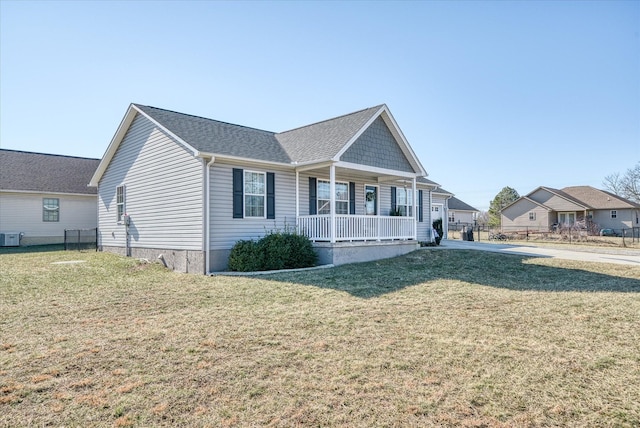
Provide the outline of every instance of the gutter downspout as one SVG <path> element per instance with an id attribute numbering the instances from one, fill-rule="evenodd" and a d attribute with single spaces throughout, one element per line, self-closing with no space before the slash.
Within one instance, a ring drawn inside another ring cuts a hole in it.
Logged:
<path id="1" fill-rule="evenodd" d="M 205 184 L 204 188 L 205 194 L 204 202 L 205 206 L 205 235 L 204 239 L 205 251 L 205 275 L 208 275 L 210 271 L 210 169 L 211 165 L 215 162 L 215 156 L 211 156 L 210 161 L 206 164 L 205 169 Z"/>
<path id="2" fill-rule="evenodd" d="M 433 235 L 433 223 L 432 218 L 433 202 L 432 195 L 433 189 L 430 189 L 429 192 L 429 222 L 428 226 L 430 231 L 431 241 L 431 243 L 435 242 L 435 238 Z"/>

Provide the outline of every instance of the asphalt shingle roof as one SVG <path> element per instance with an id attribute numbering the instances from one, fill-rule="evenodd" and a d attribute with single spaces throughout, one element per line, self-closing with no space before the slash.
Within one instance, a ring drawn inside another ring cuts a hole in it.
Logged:
<path id="1" fill-rule="evenodd" d="M 289 155 L 292 160 L 299 162 L 326 160 L 333 158 L 346 144 L 373 116 L 384 105 L 380 105 L 348 114 L 284 132 L 276 134 L 276 138 Z M 321 140 L 322 144 L 318 144 Z"/>
<path id="2" fill-rule="evenodd" d="M 448 202 L 448 205 L 450 210 L 471 211 L 475 211 L 479 212 L 479 210 L 478 210 L 455 197 L 451 197 Z"/>
<path id="3" fill-rule="evenodd" d="M 290 163 L 292 160 L 275 137 L 275 133 L 271 132 L 200 117 L 142 105 L 136 104 L 134 105 L 184 141 L 196 149 L 203 152 L 275 162 Z"/>
<path id="4" fill-rule="evenodd" d="M 7 190 L 83 194 L 97 194 L 97 188 L 87 186 L 99 163 L 99 159 L 84 158 L 67 156 L 0 149 L 0 189 Z"/>
<path id="5" fill-rule="evenodd" d="M 333 158 L 382 106 L 377 106 L 280 133 L 257 129 L 143 105 L 134 105 L 197 150 L 222 155 L 285 163 L 327 160 Z"/>
<path id="6" fill-rule="evenodd" d="M 628 200 L 609 192 L 591 187 L 592 186 L 573 186 L 563 188 L 562 192 L 577 200 L 592 209 L 619 209 L 640 208 L 640 204 Z"/>

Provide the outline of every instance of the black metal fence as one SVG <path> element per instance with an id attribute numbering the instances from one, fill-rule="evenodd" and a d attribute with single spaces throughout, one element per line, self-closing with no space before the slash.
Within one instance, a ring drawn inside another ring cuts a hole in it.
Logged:
<path id="1" fill-rule="evenodd" d="M 96 227 L 91 229 L 65 229 L 64 234 L 64 244 L 65 250 L 78 250 L 76 251 L 91 249 L 95 249 L 97 252 L 98 230 Z"/>
<path id="2" fill-rule="evenodd" d="M 531 227 L 511 226 L 502 226 L 494 227 L 484 224 L 474 224 L 459 225 L 450 223 L 449 227 L 450 239 L 462 239 L 466 240 L 470 238 L 477 241 L 488 240 L 506 241 L 513 240 L 568 242 L 605 242 L 611 244 L 625 246 L 629 244 L 640 244 L 640 227 L 636 227 L 616 229 L 595 229 L 591 230 L 580 226 L 556 226 L 549 227 L 535 226 Z"/>

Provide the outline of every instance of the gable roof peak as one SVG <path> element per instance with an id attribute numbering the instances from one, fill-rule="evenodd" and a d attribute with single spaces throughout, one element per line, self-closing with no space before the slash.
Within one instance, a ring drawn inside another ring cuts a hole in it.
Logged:
<path id="1" fill-rule="evenodd" d="M 385 104 L 381 104 L 376 106 L 366 108 L 356 111 L 344 114 L 312 123 L 304 125 L 294 128 L 277 133 L 278 135 L 296 131 L 300 130 L 305 128 L 312 127 L 343 118 L 350 116 L 359 114 L 367 111 L 374 110 L 376 111 L 381 109 L 387 105 Z"/>

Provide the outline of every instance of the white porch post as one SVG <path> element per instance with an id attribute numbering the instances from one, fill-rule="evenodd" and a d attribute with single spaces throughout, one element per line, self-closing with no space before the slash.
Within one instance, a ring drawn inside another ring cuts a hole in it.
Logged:
<path id="1" fill-rule="evenodd" d="M 331 231 L 330 242 L 335 244 L 336 240 L 336 224 L 335 209 L 336 205 L 335 194 L 335 165 L 331 163 L 330 168 L 330 215 Z"/>
<path id="2" fill-rule="evenodd" d="M 296 232 L 299 232 L 298 227 L 299 227 L 298 220 L 300 214 L 299 209 L 299 171 L 296 170 Z"/>
<path id="3" fill-rule="evenodd" d="M 413 210 L 414 217 L 413 228 L 413 239 L 417 241 L 417 225 L 418 221 L 417 204 L 417 189 L 416 178 L 414 175 L 412 182 L 412 195 L 413 201 L 412 201 L 414 209 Z"/>

